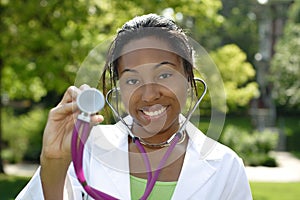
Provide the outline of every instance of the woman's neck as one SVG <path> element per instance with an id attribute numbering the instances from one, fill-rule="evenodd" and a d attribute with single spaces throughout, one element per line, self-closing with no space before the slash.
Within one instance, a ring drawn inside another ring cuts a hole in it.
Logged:
<path id="1" fill-rule="evenodd" d="M 188 136 L 186 136 L 181 143 L 176 145 L 166 162 L 162 168 L 157 181 L 177 181 L 179 177 L 182 168 L 186 150 L 188 143 Z M 147 170 L 145 167 L 144 158 L 136 144 L 135 145 L 131 139 L 129 139 L 129 155 L 130 171 L 131 175 L 141 178 L 147 179 L 148 175 Z M 169 147 L 153 148 L 148 146 L 144 146 L 148 158 L 151 166 L 152 173 L 158 169 L 159 164 L 163 158 L 167 151 Z"/>
<path id="2" fill-rule="evenodd" d="M 158 144 L 163 143 L 167 141 L 175 134 L 176 134 L 179 128 L 179 124 L 177 121 L 176 124 L 173 125 L 165 130 L 163 129 L 157 132 L 152 132 L 147 130 L 143 127 L 138 124 L 134 123 L 133 122 L 132 130 L 133 134 L 138 137 L 140 138 L 144 141 L 150 144 Z"/>

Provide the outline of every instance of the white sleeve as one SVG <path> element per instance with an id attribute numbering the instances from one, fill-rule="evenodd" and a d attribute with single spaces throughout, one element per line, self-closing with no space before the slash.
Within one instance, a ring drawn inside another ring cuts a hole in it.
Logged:
<path id="1" fill-rule="evenodd" d="M 248 200 L 252 200 L 252 195 L 249 183 L 245 170 L 242 160 L 242 159 L 239 158 L 239 161 L 240 165 L 236 174 L 235 180 L 232 186 L 232 189 L 227 199 L 234 200 L 241 200 L 239 199 Z"/>
<path id="2" fill-rule="evenodd" d="M 40 178 L 40 167 L 39 167 L 27 185 L 23 189 L 16 198 L 16 200 L 38 200 L 44 199 L 42 189 Z"/>
<path id="3" fill-rule="evenodd" d="M 40 200 L 44 199 L 42 188 L 42 186 L 40 176 L 40 167 L 39 167 L 29 182 L 24 188 L 18 195 L 15 200 Z M 65 182 L 64 193 L 64 199 L 67 200 L 81 200 L 83 196 L 85 193 L 77 179 L 75 174 L 74 171 L 73 164 L 71 164 L 68 170 Z"/>

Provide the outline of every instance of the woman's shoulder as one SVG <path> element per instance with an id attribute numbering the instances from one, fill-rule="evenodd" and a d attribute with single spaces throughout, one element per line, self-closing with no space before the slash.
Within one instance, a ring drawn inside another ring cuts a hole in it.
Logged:
<path id="1" fill-rule="evenodd" d="M 224 161 L 229 162 L 227 161 L 238 162 L 238 164 L 241 160 L 237 153 L 227 146 L 214 139 L 213 139 L 206 135 L 197 128 L 193 126 L 190 126 L 188 130 L 190 139 L 191 146 L 193 146 L 193 149 L 199 154 L 199 158 L 202 159 L 209 161 L 219 162 Z"/>

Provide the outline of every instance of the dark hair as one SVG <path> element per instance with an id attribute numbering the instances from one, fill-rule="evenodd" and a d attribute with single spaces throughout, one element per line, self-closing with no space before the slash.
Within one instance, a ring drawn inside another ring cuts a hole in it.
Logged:
<path id="1" fill-rule="evenodd" d="M 116 83 L 119 78 L 118 71 L 118 61 L 122 50 L 124 46 L 132 40 L 141 38 L 149 36 L 154 36 L 165 41 L 167 41 L 177 55 L 183 60 L 183 64 L 185 72 L 192 87 L 195 88 L 194 76 L 193 71 L 193 50 L 188 40 L 186 35 L 182 29 L 178 26 L 177 26 L 173 20 L 154 14 L 147 14 L 149 15 L 138 16 L 127 22 L 126 22 L 118 32 L 116 37 L 112 43 L 109 49 L 104 71 L 102 77 L 102 81 L 103 93 L 106 94 L 107 92 L 106 75 L 108 72 L 110 79 L 110 85 L 107 87 L 115 87 Z"/>

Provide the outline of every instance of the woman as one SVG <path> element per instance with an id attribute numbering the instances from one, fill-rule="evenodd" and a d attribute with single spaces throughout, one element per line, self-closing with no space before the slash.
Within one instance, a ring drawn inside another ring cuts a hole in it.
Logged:
<path id="1" fill-rule="evenodd" d="M 183 119 L 181 113 L 185 106 L 188 96 L 188 91 L 192 90 L 196 92 L 193 71 L 193 52 L 184 33 L 173 21 L 153 14 L 135 18 L 124 25 L 110 47 L 103 79 L 103 91 L 107 94 L 107 85 L 113 86 L 119 86 L 122 103 L 128 115 L 125 120 L 133 135 L 139 139 L 147 154 L 149 159 L 151 170 L 154 173 L 170 145 L 169 141 L 179 129 Z M 166 162 L 161 168 L 153 189 L 147 199 L 233 199 L 242 200 L 252 199 L 250 189 L 241 159 L 231 150 L 217 142 L 205 158 L 200 159 L 200 149 L 207 139 L 201 131 L 189 123 L 184 130 Z M 114 125 L 97 125 L 103 121 L 103 116 L 95 115 L 91 118 L 94 126 L 87 142 L 84 154 L 84 169 L 89 185 L 118 199 L 138 199 L 143 196 L 147 183 L 149 172 L 143 161 L 143 155 L 129 135 L 121 121 Z M 50 111 L 48 121 L 44 132 L 41 159 L 41 166 L 32 179 L 16 199 L 89 199 L 88 195 L 77 180 L 71 160 L 70 144 L 75 120 L 79 112 L 76 102 L 76 97 L 89 86 L 84 85 L 79 88 L 72 86 L 68 89 L 60 103 Z M 106 75 L 110 75 L 110 83 L 107 83 Z"/>

